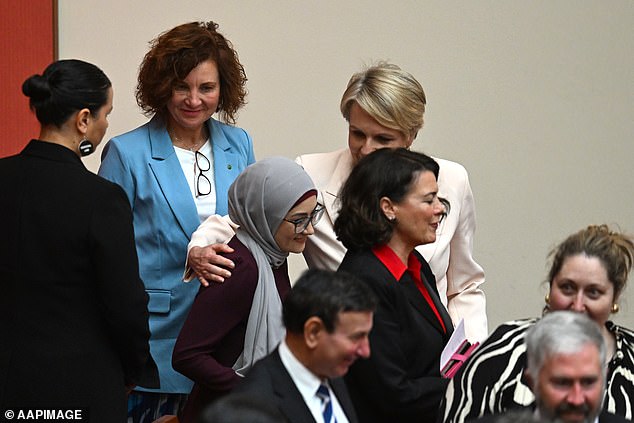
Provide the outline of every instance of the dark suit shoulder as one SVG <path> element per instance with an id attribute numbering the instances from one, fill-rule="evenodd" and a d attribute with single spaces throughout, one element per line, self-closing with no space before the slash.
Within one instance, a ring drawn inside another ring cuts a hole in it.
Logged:
<path id="1" fill-rule="evenodd" d="M 498 414 L 490 414 L 477 418 L 467 420 L 467 423 L 489 423 L 524 422 L 541 422 L 534 415 L 532 409 L 529 407 L 513 410 Z M 599 416 L 599 423 L 622 423 L 629 422 L 631 421 L 621 416 L 608 413 L 604 411 Z"/>
<path id="2" fill-rule="evenodd" d="M 244 378 L 240 382 L 237 386 L 234 391 L 244 393 L 256 393 L 260 395 L 264 394 L 271 395 L 273 391 L 273 373 L 277 373 L 285 370 L 279 358 L 279 354 L 276 348 L 272 353 L 255 363 Z"/>
<path id="3" fill-rule="evenodd" d="M 380 291 L 393 288 L 395 279 L 388 269 L 385 266 L 370 250 L 363 250 L 354 252 L 348 251 L 338 269 L 338 272 L 346 272 L 355 275 L 363 280 L 376 290 Z"/>
<path id="4" fill-rule="evenodd" d="M 629 420 L 622 416 L 609 413 L 603 410 L 599 416 L 599 423 L 620 423 L 631 422 L 631 420 Z"/>
<path id="5" fill-rule="evenodd" d="M 477 418 L 465 420 L 468 423 L 499 423 L 522 422 L 526 423 L 533 422 L 537 423 L 540 421 L 535 418 L 533 409 L 530 407 L 523 407 L 518 409 L 496 414 L 487 414 Z"/>
<path id="6" fill-rule="evenodd" d="M 236 388 L 233 392 L 245 393 L 258 399 L 274 405 L 285 417 L 289 421 L 295 423 L 314 423 L 314 418 L 305 403 L 302 396 L 288 372 L 282 363 L 278 350 L 276 349 L 266 357 L 256 363 L 246 376 Z"/>

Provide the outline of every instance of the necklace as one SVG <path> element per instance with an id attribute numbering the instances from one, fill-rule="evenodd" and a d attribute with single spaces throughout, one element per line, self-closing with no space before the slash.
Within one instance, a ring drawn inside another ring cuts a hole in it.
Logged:
<path id="1" fill-rule="evenodd" d="M 174 134 L 172 130 L 170 129 L 167 130 L 168 134 L 172 140 L 173 144 L 176 146 L 193 152 L 198 150 L 208 139 L 207 134 L 207 129 L 203 126 L 202 134 L 202 138 L 196 141 L 188 146 L 183 146 L 184 142 Z"/>

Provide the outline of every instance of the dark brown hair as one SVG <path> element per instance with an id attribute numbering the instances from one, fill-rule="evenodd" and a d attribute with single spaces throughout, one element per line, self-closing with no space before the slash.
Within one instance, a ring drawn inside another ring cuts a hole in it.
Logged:
<path id="1" fill-rule="evenodd" d="M 136 94 L 137 103 L 146 115 L 158 115 L 165 120 L 167 111 L 166 105 L 172 96 L 173 88 L 177 82 L 182 81 L 199 64 L 208 60 L 213 60 L 218 68 L 220 80 L 220 99 L 217 112 L 221 114 L 221 118 L 225 123 L 235 124 L 237 111 L 246 103 L 245 98 L 247 93 L 245 85 L 247 80 L 246 74 L 231 43 L 217 31 L 218 25 L 210 20 L 209 22 L 194 22 L 183 24 L 161 34 L 150 43 L 151 47 L 140 65 Z"/>
<path id="2" fill-rule="evenodd" d="M 435 160 L 427 155 L 402 148 L 394 149 L 384 148 L 375 151 L 361 159 L 352 170 L 339 195 L 340 209 L 338 216 L 334 224 L 334 229 L 338 239 L 350 250 L 359 250 L 386 243 L 391 238 L 396 222 L 388 220 L 381 210 L 380 201 L 382 197 L 389 197 L 393 202 L 400 203 L 409 191 L 421 172 L 428 171 L 432 172 L 437 179 L 439 171 L 439 166 Z M 445 213 L 449 213 L 449 204 L 447 200 L 438 198 L 445 207 Z"/>

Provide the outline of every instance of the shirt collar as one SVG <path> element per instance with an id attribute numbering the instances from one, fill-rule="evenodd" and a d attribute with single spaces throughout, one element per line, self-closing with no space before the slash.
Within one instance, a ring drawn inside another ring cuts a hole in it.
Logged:
<path id="1" fill-rule="evenodd" d="M 405 265 L 391 248 L 386 243 L 381 245 L 378 245 L 372 248 L 373 253 L 385 266 L 396 280 L 400 280 L 404 273 L 408 270 L 415 275 L 419 274 L 422 266 L 420 262 L 416 257 L 412 251 L 408 258 L 408 266 Z"/>
<path id="2" fill-rule="evenodd" d="M 306 401 L 313 397 L 322 382 L 320 378 L 318 377 L 302 364 L 293 354 L 284 340 L 282 340 L 278 349 L 280 358 L 301 394 Z"/>

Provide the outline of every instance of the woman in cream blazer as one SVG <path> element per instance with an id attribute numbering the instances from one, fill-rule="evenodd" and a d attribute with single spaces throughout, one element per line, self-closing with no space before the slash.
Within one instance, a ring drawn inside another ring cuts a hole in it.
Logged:
<path id="1" fill-rule="evenodd" d="M 382 63 L 353 75 L 342 98 L 341 110 L 349 125 L 348 148 L 326 153 L 302 155 L 295 160 L 303 166 L 315 183 L 320 193 L 318 200 L 326 207 L 325 216 L 315 228 L 315 234 L 308 240 L 304 256 L 309 267 L 336 270 L 347 251 L 332 229 L 338 213 L 337 195 L 352 168 L 360 158 L 379 148 L 410 148 L 423 123 L 426 100 L 422 85 L 411 75 L 392 64 Z M 440 168 L 438 183 L 441 196 L 450 202 L 452 211 L 440 226 L 434 243 L 416 248 L 429 263 L 435 276 L 440 297 L 455 324 L 464 319 L 467 336 L 472 342 L 484 340 L 488 334 L 485 295 L 481 288 L 485 278 L 482 267 L 474 260 L 472 252 L 475 229 L 475 206 L 467 172 L 461 164 L 437 158 Z M 191 249 L 225 241 L 227 224 L 212 216 L 195 232 L 190 243 L 190 262 L 197 274 L 212 278 L 213 270 L 209 264 L 196 268 Z"/>

